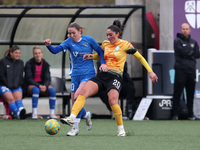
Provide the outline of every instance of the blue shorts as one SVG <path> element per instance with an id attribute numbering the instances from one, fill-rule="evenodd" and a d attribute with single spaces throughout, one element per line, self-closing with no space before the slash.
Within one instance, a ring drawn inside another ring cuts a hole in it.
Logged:
<path id="1" fill-rule="evenodd" d="M 74 93 L 75 93 L 79 86 L 82 82 L 86 81 L 86 82 L 92 78 L 95 77 L 95 74 L 86 74 L 86 75 L 72 76 L 71 79 L 71 92 Z"/>
<path id="2" fill-rule="evenodd" d="M 0 86 L 0 95 L 1 97 L 4 93 L 8 92 L 12 92 L 13 93 L 17 91 L 19 91 L 23 92 L 21 87 L 17 88 L 18 89 L 11 90 L 5 86 Z"/>

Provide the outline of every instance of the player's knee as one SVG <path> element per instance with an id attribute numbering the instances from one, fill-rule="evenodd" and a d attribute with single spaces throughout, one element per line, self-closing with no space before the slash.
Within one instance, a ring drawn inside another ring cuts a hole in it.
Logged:
<path id="1" fill-rule="evenodd" d="M 110 106 L 117 104 L 118 104 L 118 96 L 112 95 L 110 96 L 109 96 L 108 100 L 109 98 L 109 102 Z"/>
<path id="2" fill-rule="evenodd" d="M 54 97 L 56 96 L 56 92 L 54 88 L 49 88 L 48 91 L 49 96 Z"/>
<path id="3" fill-rule="evenodd" d="M 38 87 L 34 86 L 31 90 L 32 93 L 34 94 L 38 94 L 39 96 L 40 90 Z"/>
<path id="4" fill-rule="evenodd" d="M 75 93 L 74 91 L 74 99 L 77 99 L 80 94 L 80 90 L 78 88 Z"/>

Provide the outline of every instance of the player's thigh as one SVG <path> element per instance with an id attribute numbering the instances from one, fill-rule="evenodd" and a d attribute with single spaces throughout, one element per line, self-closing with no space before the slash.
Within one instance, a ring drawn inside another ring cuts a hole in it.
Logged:
<path id="1" fill-rule="evenodd" d="M 97 93 L 98 91 L 98 84 L 90 80 L 83 86 L 83 87 L 81 91 L 80 90 L 80 95 L 82 95 L 87 98 L 88 97 L 89 97 Z"/>
<path id="2" fill-rule="evenodd" d="M 119 92 L 115 89 L 110 89 L 110 91 L 108 93 L 108 98 L 110 106 L 117 104 L 118 104 L 119 94 Z"/>
<path id="3" fill-rule="evenodd" d="M 85 81 L 81 83 L 80 84 L 78 88 L 75 93 L 74 98 L 76 99 L 80 93 L 84 86 L 87 82 Z"/>
<path id="4" fill-rule="evenodd" d="M 13 102 L 15 102 L 15 100 L 13 96 L 12 92 L 8 91 L 4 93 L 3 93 L 2 97 L 4 101 L 5 101 L 9 104 Z"/>

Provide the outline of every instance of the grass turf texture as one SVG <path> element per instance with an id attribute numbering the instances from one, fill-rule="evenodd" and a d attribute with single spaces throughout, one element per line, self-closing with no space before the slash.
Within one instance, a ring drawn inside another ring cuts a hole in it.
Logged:
<path id="1" fill-rule="evenodd" d="M 128 135 L 127 137 L 117 137 L 117 128 L 116 124 L 114 120 L 106 119 L 93 119 L 93 128 L 91 131 L 87 131 L 84 119 L 81 120 L 79 135 L 75 137 L 66 136 L 67 132 L 72 128 L 66 125 L 61 124 L 60 132 L 56 135 L 48 135 L 44 128 L 44 124 L 48 120 L 45 119 L 41 120 L 0 120 L 0 150 L 56 150 L 54 149 L 61 150 L 120 150 L 187 150 L 200 150 L 200 121 L 187 121 L 183 120 L 179 121 L 135 121 L 125 120 L 124 123 L 125 128 Z"/>

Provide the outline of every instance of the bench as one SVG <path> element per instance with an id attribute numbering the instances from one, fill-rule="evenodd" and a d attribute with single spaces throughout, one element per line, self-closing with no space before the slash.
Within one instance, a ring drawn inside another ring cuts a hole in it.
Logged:
<path id="1" fill-rule="evenodd" d="M 71 110 L 71 106 L 70 101 L 71 97 L 71 93 L 67 91 L 66 87 L 65 86 L 65 81 L 62 81 L 64 80 L 58 77 L 51 77 L 51 84 L 53 88 L 55 88 L 56 93 L 56 97 L 58 98 L 62 98 L 62 114 L 64 118 L 66 115 L 66 105 L 68 105 L 68 115 L 70 114 Z M 9 115 L 10 114 L 10 110 L 7 102 L 3 101 L 3 100 L 0 96 L 0 102 L 3 102 L 4 106 L 6 110 L 6 115 Z M 32 96 L 27 95 L 22 98 L 30 97 Z"/>
<path id="2" fill-rule="evenodd" d="M 53 88 L 54 86 L 56 93 L 56 97 L 58 98 L 62 98 L 62 114 L 64 118 L 66 115 L 66 105 L 68 105 L 68 115 L 70 114 L 71 110 L 71 106 L 70 101 L 71 97 L 71 93 L 67 91 L 65 84 L 65 81 L 62 79 L 58 77 L 51 77 L 51 84 Z"/>

